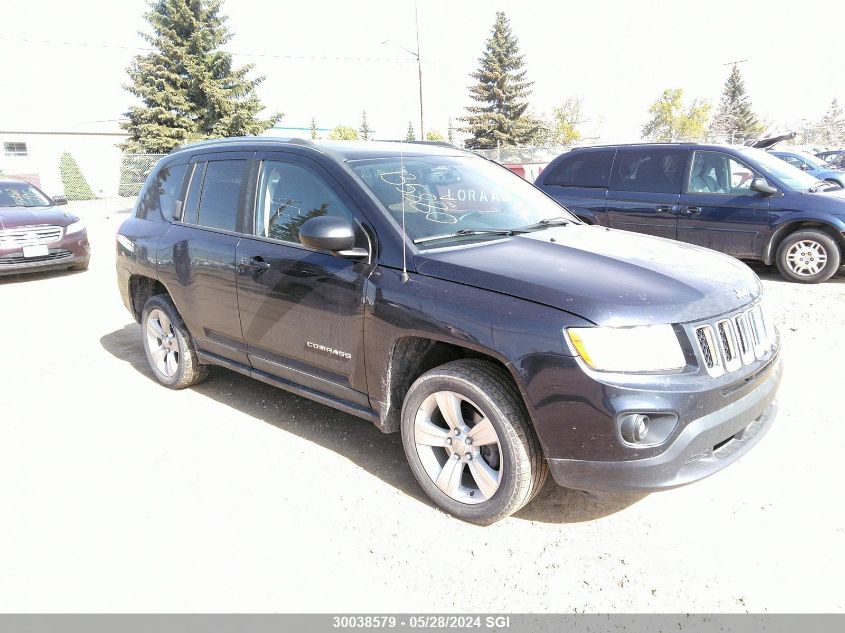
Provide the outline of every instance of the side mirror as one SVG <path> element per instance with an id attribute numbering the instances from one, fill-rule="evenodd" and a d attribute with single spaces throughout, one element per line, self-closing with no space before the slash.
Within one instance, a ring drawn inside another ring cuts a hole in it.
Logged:
<path id="1" fill-rule="evenodd" d="M 368 250 L 361 248 L 355 248 L 355 234 L 353 225 L 346 219 L 333 216 L 318 216 L 309 219 L 302 224 L 299 230 L 299 239 L 303 245 L 314 250 L 327 251 L 342 257 L 363 258 L 368 256 Z"/>
<path id="2" fill-rule="evenodd" d="M 800 167 L 800 169 L 804 171 L 808 171 L 810 169 L 808 165 L 806 164 L 802 164 Z"/>
<path id="3" fill-rule="evenodd" d="M 51 198 L 51 199 L 54 206 L 60 206 L 68 204 L 68 199 L 64 196 L 55 196 Z"/>
<path id="4" fill-rule="evenodd" d="M 765 178 L 760 177 L 756 177 L 752 179 L 750 189 L 756 192 L 766 195 L 770 195 L 774 194 L 778 192 L 777 188 L 776 188 L 768 183 Z"/>

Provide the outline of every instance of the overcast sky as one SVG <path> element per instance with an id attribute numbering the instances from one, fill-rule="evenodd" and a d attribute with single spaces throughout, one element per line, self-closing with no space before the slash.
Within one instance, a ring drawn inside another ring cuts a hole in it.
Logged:
<path id="1" fill-rule="evenodd" d="M 845 102 L 845 74 L 842 70 L 841 22 L 793 1 L 748 1 L 667 2 L 584 0 L 578 2 L 418 0 L 426 128 L 445 132 L 448 118 L 458 119 L 469 102 L 467 87 L 499 9 L 506 12 L 524 54 L 529 79 L 534 80 L 531 109 L 544 114 L 569 96 L 582 96 L 589 123 L 585 132 L 607 141 L 637 140 L 649 106 L 666 87 L 683 87 L 686 96 L 709 99 L 715 106 L 733 60 L 749 60 L 741 65 L 753 106 L 761 117 L 781 128 L 799 119 L 820 117 L 834 96 Z M 380 138 L 404 137 L 409 121 L 419 124 L 416 60 L 398 46 L 415 49 L 413 0 L 296 1 L 226 0 L 223 6 L 234 36 L 228 46 L 239 64 L 255 63 L 255 74 L 267 76 L 258 93 L 269 110 L 285 113 L 281 126 L 308 126 L 313 116 L 321 129 L 343 124 L 359 127 L 362 109 Z M 146 45 L 136 32 L 145 28 L 145 0 L 28 0 L 0 0 L 3 28 L 0 34 L 0 130 L 53 130 L 110 128 L 133 101 L 121 85 L 126 79 L 125 69 L 138 48 Z"/>

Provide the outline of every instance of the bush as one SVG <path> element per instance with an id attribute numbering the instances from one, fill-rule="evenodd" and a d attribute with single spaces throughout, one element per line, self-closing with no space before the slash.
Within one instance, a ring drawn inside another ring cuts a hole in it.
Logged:
<path id="1" fill-rule="evenodd" d="M 70 153 L 66 152 L 62 154 L 60 161 L 60 173 L 64 189 L 65 197 L 69 200 L 90 200 L 95 198 L 94 194 L 88 183 L 75 160 Z"/>

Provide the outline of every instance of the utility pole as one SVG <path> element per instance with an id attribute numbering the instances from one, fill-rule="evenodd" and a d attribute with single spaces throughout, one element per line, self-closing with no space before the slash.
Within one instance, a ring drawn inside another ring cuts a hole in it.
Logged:
<path id="1" fill-rule="evenodd" d="M 423 91 L 422 76 L 420 52 L 419 27 L 418 14 L 418 8 L 416 0 L 415 1 L 415 17 L 416 39 L 416 55 L 418 66 L 419 94 L 420 122 L 420 140 L 424 141 L 426 140 L 424 128 L 423 105 Z"/>
<path id="2" fill-rule="evenodd" d="M 418 68 L 419 96 L 420 124 L 420 140 L 425 140 L 423 97 L 423 88 L 421 62 L 419 32 L 418 9 L 416 0 L 415 1 L 415 22 L 416 44 L 416 50 L 411 50 L 391 40 L 382 41 L 381 44 L 391 44 L 415 57 L 417 62 Z"/>

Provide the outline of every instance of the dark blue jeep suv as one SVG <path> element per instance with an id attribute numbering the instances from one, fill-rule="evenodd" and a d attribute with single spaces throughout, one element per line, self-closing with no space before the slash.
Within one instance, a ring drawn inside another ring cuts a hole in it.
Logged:
<path id="1" fill-rule="evenodd" d="M 535 184 L 588 223 L 674 239 L 714 249 L 742 259 L 776 263 L 783 277 L 796 282 L 815 283 L 827 280 L 838 271 L 845 242 L 845 192 L 790 165 L 763 150 L 747 147 L 695 144 L 640 144 L 577 148 L 556 158 L 542 171 Z"/>
<path id="2" fill-rule="evenodd" d="M 208 365 L 219 365 L 372 421 L 384 432 L 400 432 L 410 468 L 424 491 L 451 515 L 486 524 L 518 510 L 539 491 L 548 471 L 560 485 L 590 490 L 658 490 L 693 482 L 730 464 L 757 443 L 773 421 L 781 369 L 779 336 L 762 307 L 762 287 L 752 270 L 734 258 L 693 246 L 584 224 L 524 180 L 495 163 L 453 147 L 392 143 L 317 143 L 243 137 L 182 147 L 158 162 L 117 236 L 117 277 L 123 301 L 138 322 L 151 373 L 168 388 L 186 388 L 207 377 Z M 309 486 L 308 473 L 293 473 L 286 485 Z"/>

